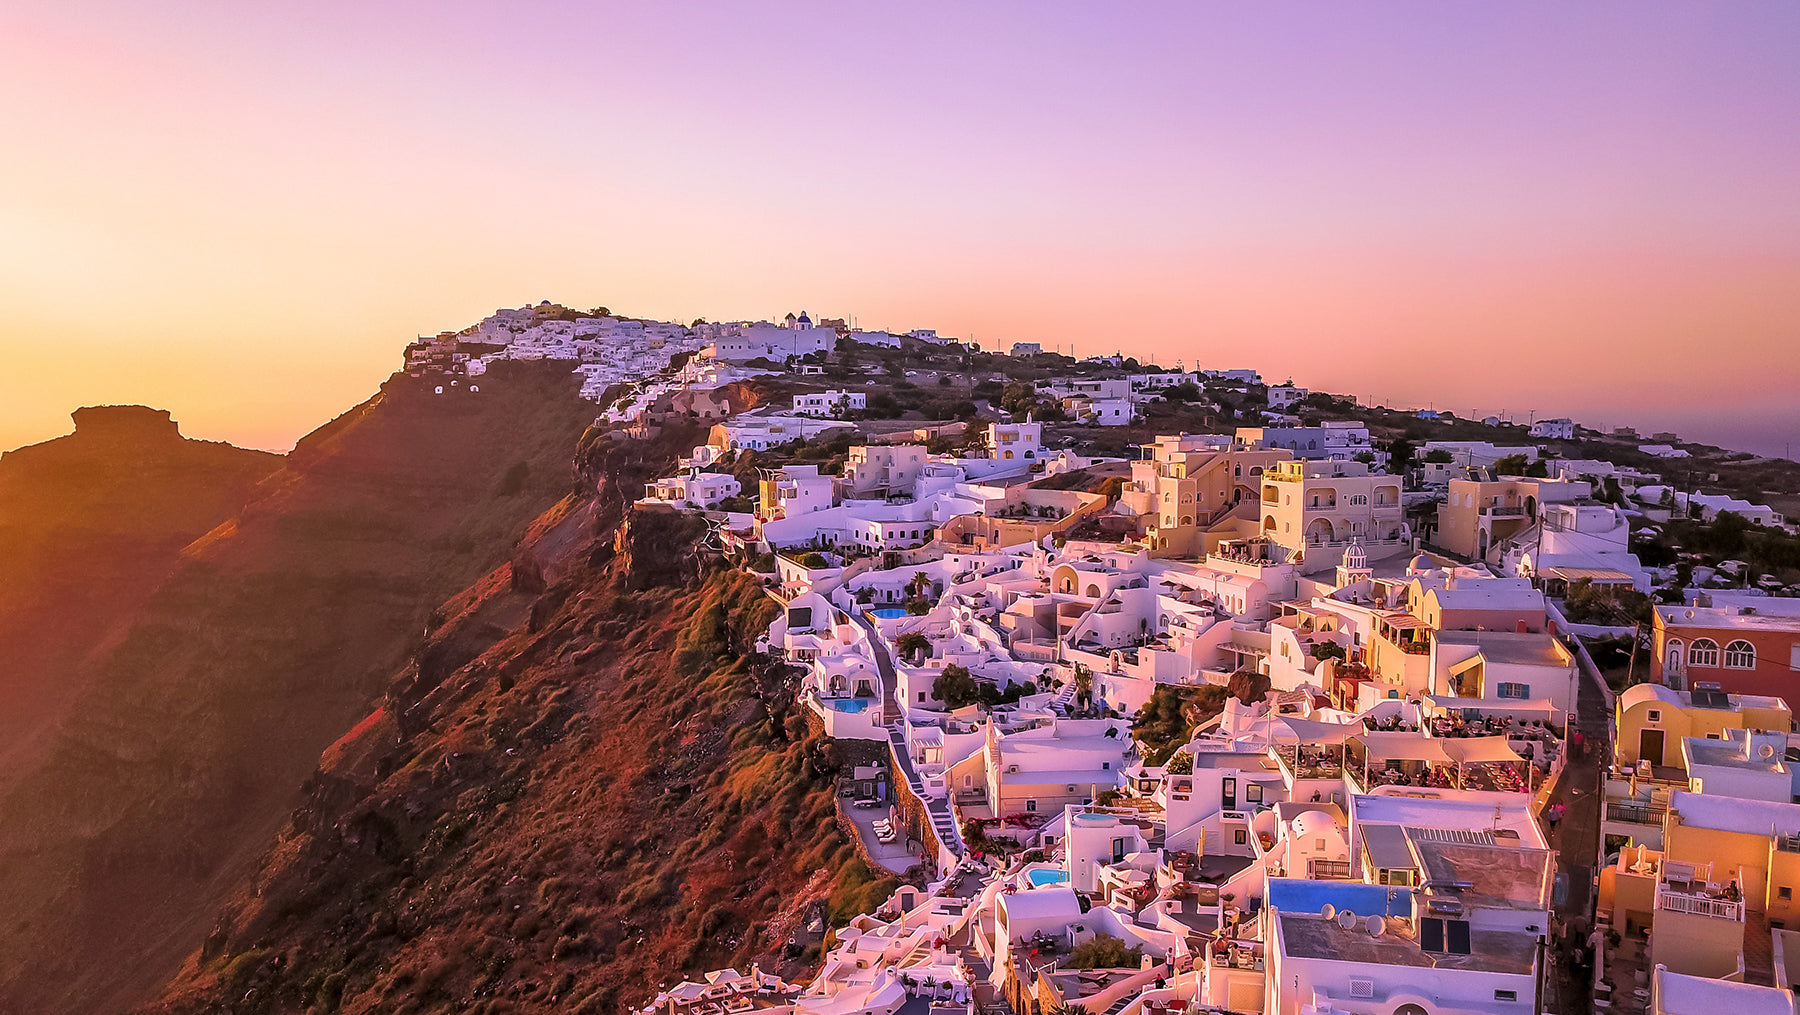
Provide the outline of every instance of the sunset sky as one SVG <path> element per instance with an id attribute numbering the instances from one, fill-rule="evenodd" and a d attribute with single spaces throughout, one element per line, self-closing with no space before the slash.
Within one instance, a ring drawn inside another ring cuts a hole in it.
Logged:
<path id="1" fill-rule="evenodd" d="M 189 435 L 278 449 L 374 391 L 411 339 L 541 299 L 662 319 L 853 315 L 863 327 L 930 327 L 989 346 L 1024 339 L 1213 367 L 1253 366 L 1275 379 L 1401 404 L 1631 424 L 1771 454 L 1800 443 L 1800 3 L 1608 4 L 825 4 L 7 2 L 0 15 L 0 449 L 59 435 L 76 405 L 135 401 L 171 409 Z"/>

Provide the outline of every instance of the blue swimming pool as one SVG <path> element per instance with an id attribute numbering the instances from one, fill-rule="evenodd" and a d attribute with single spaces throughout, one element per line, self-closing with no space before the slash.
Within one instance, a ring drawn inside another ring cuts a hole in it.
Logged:
<path id="1" fill-rule="evenodd" d="M 1347 910 L 1360 916 L 1376 915 L 1403 916 L 1410 914 L 1412 899 L 1410 889 L 1347 882 L 1270 878 L 1267 883 L 1266 900 L 1271 907 L 1286 912 L 1319 912 L 1327 902 L 1340 912 Z"/>
<path id="2" fill-rule="evenodd" d="M 903 607 L 881 607 L 872 608 L 867 611 L 871 615 L 881 619 L 894 619 L 907 616 L 909 612 Z"/>
<path id="3" fill-rule="evenodd" d="M 1069 874 L 1063 871 L 1047 868 L 1036 868 L 1027 872 L 1027 878 L 1034 887 L 1041 887 L 1045 885 L 1065 882 L 1069 880 Z"/>
<path id="4" fill-rule="evenodd" d="M 845 699 L 828 699 L 827 703 L 833 710 L 843 713 L 859 713 L 867 709 L 872 704 L 872 699 L 852 698 Z"/>

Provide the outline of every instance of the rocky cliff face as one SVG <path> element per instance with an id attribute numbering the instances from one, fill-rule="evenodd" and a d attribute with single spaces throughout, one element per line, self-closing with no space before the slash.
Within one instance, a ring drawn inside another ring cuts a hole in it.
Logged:
<path id="1" fill-rule="evenodd" d="M 181 548 L 235 514 L 253 496 L 257 485 L 282 466 L 282 456 L 183 438 L 168 412 L 139 406 L 108 406 L 76 409 L 74 434 L 0 455 L 0 771 L 13 771 L 43 750 L 42 737 L 58 723 L 81 690 L 81 662 L 111 627 L 132 613 L 177 563 Z"/>
<path id="2" fill-rule="evenodd" d="M 215 926 L 220 901 L 249 872 L 283 823 L 321 752 L 355 724 L 419 640 L 435 605 L 506 560 L 527 523 L 572 491 L 571 449 L 595 410 L 576 397 L 575 378 L 548 364 L 501 364 L 476 393 L 434 394 L 432 388 L 397 377 L 376 396 L 303 440 L 285 462 L 261 461 L 252 494 L 196 540 L 192 527 L 170 526 L 173 561 L 70 676 L 80 693 L 49 741 L 0 770 L 0 1012 L 106 1012 L 149 998 Z M 57 481 L 64 487 L 95 490 L 84 525 L 108 525 L 135 512 L 174 512 L 146 493 L 171 484 L 108 485 L 107 468 L 83 468 Z M 172 438 L 164 419 L 114 408 L 83 418 L 70 443 L 116 446 Z M 46 444 L 7 455 L 0 475 L 58 468 Z M 90 574 L 71 582 L 81 593 L 103 598 L 111 591 Z M 111 469 L 138 468 L 126 456 Z"/>
<path id="3" fill-rule="evenodd" d="M 801 918 L 833 901 L 843 911 L 884 899 L 893 882 L 873 883 L 832 819 L 837 751 L 809 730 L 787 674 L 749 651 L 777 608 L 755 582 L 696 549 L 705 527 L 689 515 L 625 510 L 622 496 L 648 475 L 645 445 L 589 437 L 582 445 L 581 466 L 597 496 L 541 517 L 511 561 L 440 606 L 424 644 L 396 674 L 379 706 L 325 752 L 297 811 L 153 1011 L 165 1015 L 206 1012 L 613 1012 L 647 1001 L 660 983 L 724 964 L 793 967 Z M 665 433 L 660 454 L 670 458 L 692 435 Z"/>

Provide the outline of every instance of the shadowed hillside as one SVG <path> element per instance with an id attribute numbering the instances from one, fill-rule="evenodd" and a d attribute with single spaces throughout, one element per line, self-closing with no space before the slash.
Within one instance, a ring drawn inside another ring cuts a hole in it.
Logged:
<path id="1" fill-rule="evenodd" d="M 382 704 L 324 754 L 304 800 L 253 878 L 235 893 L 201 952 L 191 957 L 154 1012 L 317 1013 L 614 1012 L 647 1001 L 663 981 L 729 963 L 783 965 L 782 948 L 811 905 L 856 911 L 885 899 L 894 882 L 873 882 L 832 819 L 838 748 L 811 732 L 783 669 L 749 651 L 776 608 L 753 579 L 694 549 L 704 526 L 690 515 L 637 511 L 619 528 L 620 500 L 606 494 L 641 482 L 631 448 L 602 439 L 584 449 L 602 495 L 589 503 L 561 505 L 539 522 L 515 559 L 445 604 L 414 660 L 399 671 Z"/>
<path id="2" fill-rule="evenodd" d="M 184 548 L 174 569 L 80 674 L 81 696 L 46 747 L 0 775 L 0 1012 L 109 1012 L 146 999 L 205 937 L 230 886 L 248 871 L 287 816 L 321 752 L 355 722 L 420 637 L 433 606 L 505 560 L 526 523 L 569 492 L 571 448 L 595 411 L 576 396 L 576 379 L 554 364 L 499 364 L 476 393 L 434 394 L 431 388 L 397 376 L 376 396 L 308 436 L 237 514 Z"/>
<path id="3" fill-rule="evenodd" d="M 183 546 L 233 515 L 250 498 L 257 483 L 281 467 L 282 456 L 211 442 L 184 439 L 167 412 L 139 406 L 107 406 L 77 409 L 75 433 L 0 455 L 0 771 L 14 769 L 42 747 L 38 737 L 56 722 L 80 689 L 74 670 L 114 623 L 129 615 L 172 569 Z"/>

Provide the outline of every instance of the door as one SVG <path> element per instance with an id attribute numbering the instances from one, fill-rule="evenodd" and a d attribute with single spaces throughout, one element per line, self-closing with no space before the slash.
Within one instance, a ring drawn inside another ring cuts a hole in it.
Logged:
<path id="1" fill-rule="evenodd" d="M 1237 810 L 1236 778 L 1226 778 L 1222 780 L 1221 801 L 1223 810 Z"/>
<path id="2" fill-rule="evenodd" d="M 1649 729 L 1640 731 L 1639 759 L 1648 761 L 1653 765 L 1664 765 L 1663 755 L 1665 734 L 1663 730 Z"/>

